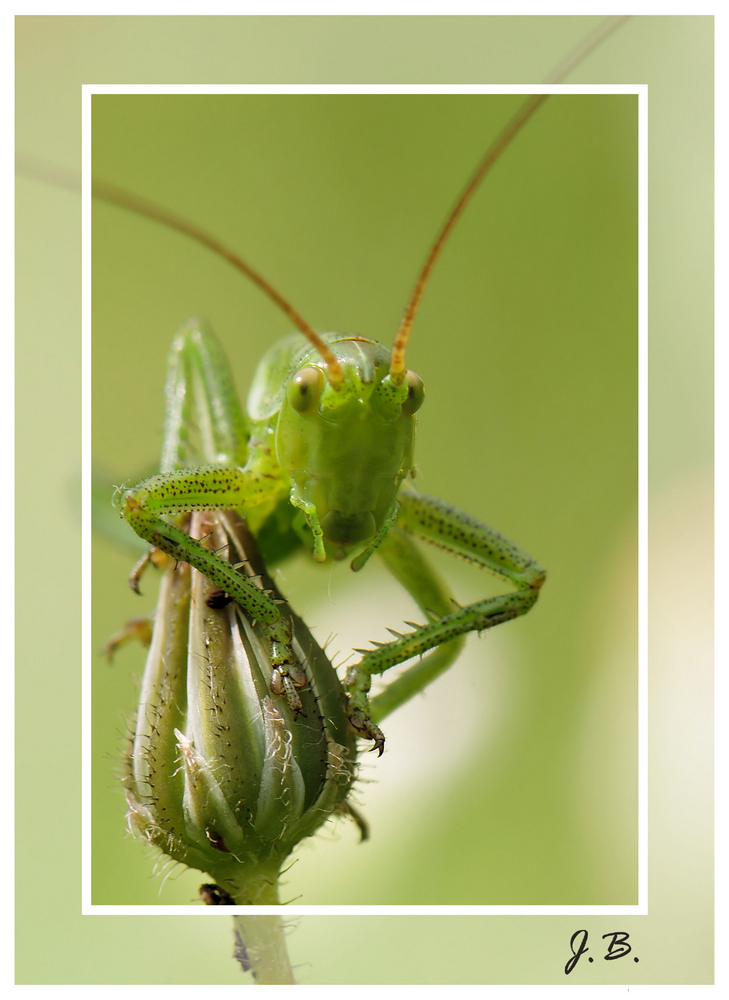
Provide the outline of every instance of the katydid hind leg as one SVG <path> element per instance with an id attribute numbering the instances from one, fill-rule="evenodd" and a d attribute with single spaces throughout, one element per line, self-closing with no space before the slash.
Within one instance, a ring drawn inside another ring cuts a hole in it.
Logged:
<path id="1" fill-rule="evenodd" d="M 166 393 L 167 405 L 161 473 L 123 492 L 122 513 L 138 535 L 151 544 L 151 553 L 137 564 L 130 580 L 138 592 L 140 575 L 150 562 L 158 562 L 161 554 L 191 565 L 215 584 L 222 599 L 233 598 L 251 618 L 264 623 L 270 643 L 274 693 L 285 695 L 294 712 L 302 709 L 296 689 L 305 686 L 291 649 L 291 628 L 275 600 L 236 566 L 184 530 L 187 515 L 195 511 L 222 511 L 266 503 L 270 506 L 281 491 L 281 485 L 245 471 L 239 463 L 244 463 L 248 452 L 248 425 L 239 403 L 228 363 L 214 335 L 198 321 L 190 321 L 179 330 L 170 353 Z M 186 468 L 196 458 L 212 464 L 199 470 Z M 211 463 L 230 462 L 227 468 Z"/>
<path id="2" fill-rule="evenodd" d="M 166 417 L 160 470 L 170 472 L 201 464 L 244 465 L 247 455 L 249 427 L 237 394 L 231 368 L 219 341 L 207 325 L 196 319 L 191 319 L 180 328 L 174 339 L 169 355 L 166 388 Z"/>
<path id="3" fill-rule="evenodd" d="M 193 318 L 178 330 L 169 353 L 165 394 L 166 412 L 159 476 L 146 480 L 133 490 L 120 491 L 126 498 L 158 480 L 167 483 L 166 477 L 204 462 L 243 465 L 247 453 L 248 425 L 237 396 L 232 373 L 227 359 L 217 339 L 207 325 Z M 141 577 L 151 563 L 161 568 L 165 560 L 162 551 L 152 549 L 134 566 L 129 578 L 130 587 L 139 594 Z M 185 508 L 185 514 L 193 508 Z"/>

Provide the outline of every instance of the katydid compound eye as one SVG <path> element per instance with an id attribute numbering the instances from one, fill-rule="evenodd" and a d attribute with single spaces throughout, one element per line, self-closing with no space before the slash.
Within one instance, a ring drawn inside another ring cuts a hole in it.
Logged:
<path id="1" fill-rule="evenodd" d="M 294 410 L 302 414 L 310 413 L 316 406 L 320 398 L 324 383 L 324 376 L 321 370 L 312 366 L 306 366 L 296 373 L 289 383 L 287 393 L 289 402 Z"/>
<path id="2" fill-rule="evenodd" d="M 424 400 L 425 391 L 423 382 L 415 372 L 408 370 L 406 378 L 408 389 L 408 396 L 403 405 L 403 413 L 414 414 L 420 407 Z"/>

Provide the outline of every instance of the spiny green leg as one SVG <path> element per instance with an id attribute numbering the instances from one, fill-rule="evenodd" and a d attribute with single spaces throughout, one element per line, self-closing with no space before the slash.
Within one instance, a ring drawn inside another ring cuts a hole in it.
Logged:
<path id="1" fill-rule="evenodd" d="M 163 475 L 146 481 L 138 487 L 163 478 L 164 474 L 178 472 L 203 461 L 234 466 L 244 465 L 246 459 L 249 427 L 237 396 L 231 370 L 226 357 L 212 331 L 198 319 L 191 319 L 180 328 L 173 341 L 169 356 L 165 393 L 166 401 L 166 414 L 160 470 Z M 155 557 L 153 550 L 140 559 L 130 575 L 130 585 L 138 594 L 140 577 Z M 193 426 L 197 429 L 197 440 L 193 440 Z"/>
<path id="2" fill-rule="evenodd" d="M 267 502 L 282 491 L 282 484 L 238 467 L 210 467 L 194 470 L 184 469 L 197 454 L 210 463 L 244 463 L 248 450 L 248 425 L 239 404 L 229 365 L 214 335 L 198 321 L 190 321 L 176 334 L 170 355 L 166 390 L 167 406 L 161 473 L 124 492 L 122 513 L 139 536 L 172 558 L 191 564 L 238 603 L 250 617 L 267 624 L 276 694 L 284 693 L 295 712 L 302 709 L 295 688 L 304 684 L 290 648 L 291 629 L 273 599 L 234 566 L 191 537 L 179 526 L 181 515 L 195 511 L 236 509 Z M 159 515 L 175 515 L 176 523 L 171 523 Z M 192 442 L 191 427 L 197 428 L 197 442 Z"/>
<path id="3" fill-rule="evenodd" d="M 126 491 L 122 512 L 136 533 L 155 547 L 178 561 L 189 563 L 241 606 L 251 618 L 265 623 L 270 644 L 273 673 L 272 689 L 274 694 L 285 694 L 291 708 L 297 713 L 302 711 L 302 704 L 295 689 L 306 685 L 306 678 L 298 668 L 291 646 L 291 625 L 281 614 L 275 601 L 231 564 L 207 548 L 176 525 L 165 520 L 159 515 L 195 511 L 227 510 L 243 507 L 251 481 L 241 469 L 213 468 L 162 473 Z"/>
<path id="4" fill-rule="evenodd" d="M 546 573 L 534 560 L 506 538 L 481 522 L 435 498 L 404 492 L 400 495 L 399 529 L 484 568 L 515 585 L 518 590 L 445 613 L 428 603 L 427 589 L 438 579 L 424 577 L 422 584 L 418 583 L 415 558 L 396 532 L 383 541 L 381 552 L 387 563 L 434 620 L 368 652 L 347 673 L 352 726 L 363 736 L 375 740 L 375 748 L 382 752 L 383 740 L 376 722 L 425 686 L 453 660 L 455 653 L 441 649 L 469 631 L 481 631 L 526 613 L 536 601 Z M 406 671 L 392 686 L 376 698 L 372 708 L 367 704 L 372 677 L 415 656 L 419 656 L 439 646 L 434 663 L 430 657 Z"/>
<path id="5" fill-rule="evenodd" d="M 448 586 L 436 571 L 421 549 L 403 529 L 395 527 L 390 533 L 379 550 L 380 557 L 396 578 L 410 594 L 427 617 L 447 615 L 460 608 Z M 374 723 L 378 723 L 393 711 L 423 689 L 453 663 L 460 653 L 465 642 L 465 635 L 460 635 L 435 648 L 390 683 L 386 689 L 373 698 L 370 704 L 370 717 Z"/>
<path id="6" fill-rule="evenodd" d="M 216 338 L 209 328 L 194 318 L 180 328 L 174 339 L 169 357 L 166 390 L 166 418 L 160 470 L 166 472 L 180 470 L 200 462 L 241 467 L 246 462 L 249 427 L 239 401 L 229 363 Z M 198 427 L 197 449 L 191 439 L 191 425 Z"/>
<path id="7" fill-rule="evenodd" d="M 253 618 L 269 623 L 275 622 L 280 616 L 277 608 L 273 601 L 229 563 L 210 551 L 180 528 L 166 521 L 155 512 L 166 513 L 195 510 L 231 509 L 239 505 L 233 503 L 217 505 L 214 501 L 195 503 L 189 493 L 189 503 L 175 504 L 167 507 L 164 502 L 165 492 L 156 481 L 162 479 L 164 487 L 171 488 L 177 497 L 194 481 L 202 492 L 210 473 L 217 475 L 237 471 L 213 469 L 163 474 L 127 491 L 122 512 L 136 533 L 152 545 L 178 561 L 186 562 L 202 573 L 239 604 Z"/>
<path id="8" fill-rule="evenodd" d="M 350 703 L 350 722 L 362 737 L 374 740 L 373 748 L 381 752 L 384 747 L 384 736 L 376 724 L 447 669 L 457 657 L 465 641 L 465 636 L 457 636 L 432 651 L 407 670 L 367 705 Z M 426 616 L 448 614 L 458 607 L 451 591 L 409 535 L 399 527 L 393 527 L 381 541 L 377 551 L 386 566 L 414 599 Z M 363 694 L 368 695 L 371 678 L 369 674 Z M 395 637 L 400 638 L 401 633 L 388 629 Z"/>

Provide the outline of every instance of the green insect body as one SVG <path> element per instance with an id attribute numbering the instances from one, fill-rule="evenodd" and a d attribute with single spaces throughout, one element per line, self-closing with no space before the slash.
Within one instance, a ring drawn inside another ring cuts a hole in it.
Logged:
<path id="1" fill-rule="evenodd" d="M 352 727 L 381 753 L 385 742 L 376 720 L 390 703 L 400 703 L 442 671 L 458 652 L 454 642 L 467 631 L 480 631 L 525 613 L 534 604 L 545 573 L 526 553 L 482 523 L 412 488 L 415 415 L 425 396 L 421 380 L 412 371 L 393 376 L 388 351 L 374 341 L 331 334 L 323 336 L 343 372 L 338 386 L 321 354 L 299 335 L 283 339 L 264 357 L 253 383 L 246 417 L 238 404 L 230 371 L 214 335 L 197 322 L 181 329 L 173 346 L 168 387 L 167 444 L 162 473 L 124 492 L 123 513 L 138 534 L 155 547 L 197 569 L 268 629 L 272 670 L 271 692 L 286 697 L 292 710 L 301 711 L 299 692 L 309 681 L 291 652 L 291 631 L 275 602 L 233 567 L 165 518 L 195 511 L 236 509 L 243 513 L 259 539 L 268 566 L 275 558 L 275 549 L 267 551 L 266 537 L 290 537 L 289 548 L 306 543 L 319 562 L 353 553 L 352 568 L 359 571 L 376 550 L 432 620 L 363 654 L 362 659 L 348 670 L 349 716 Z M 414 556 L 414 536 L 488 569 L 515 585 L 516 591 L 460 608 L 423 559 Z M 179 456 L 187 447 L 187 424 L 191 415 L 175 406 L 192 385 L 196 422 L 205 441 L 202 453 L 219 457 L 220 465 L 180 470 Z M 414 666 L 396 681 L 397 692 L 384 691 L 378 712 L 368 704 L 371 676 L 437 647 L 444 647 L 439 655 Z"/>
<path id="2" fill-rule="evenodd" d="M 536 601 L 546 572 L 528 555 L 489 526 L 435 498 L 419 494 L 414 485 L 413 451 L 416 414 L 424 399 L 423 381 L 405 366 L 406 347 L 417 308 L 433 266 L 447 238 L 487 171 L 547 95 L 530 96 L 497 138 L 465 188 L 432 247 L 408 303 L 391 351 L 367 337 L 315 333 L 279 292 L 241 258 L 201 229 L 158 207 L 105 185 L 94 185 L 95 194 L 175 228 L 214 249 L 246 275 L 286 313 L 300 332 L 273 345 L 258 367 L 245 415 L 239 404 L 228 363 L 214 335 L 197 321 L 190 321 L 176 336 L 170 358 L 164 450 L 160 474 L 124 491 L 120 509 L 135 531 L 155 548 L 195 568 L 267 630 L 273 695 L 285 698 L 293 712 L 301 712 L 300 694 L 310 680 L 291 650 L 291 628 L 275 600 L 185 530 L 181 519 L 192 512 L 235 510 L 245 517 L 268 568 L 304 544 L 318 563 L 351 556 L 351 569 L 360 571 L 375 551 L 415 600 L 428 620 L 387 643 L 376 643 L 346 672 L 349 723 L 381 753 L 385 742 L 377 722 L 424 687 L 455 660 L 466 632 L 484 630 L 526 613 Z M 508 593 L 460 607 L 420 550 L 419 539 L 492 572 L 514 588 Z M 371 677 L 413 658 L 420 658 L 370 702 Z M 203 467 L 189 469 L 191 426 L 197 427 Z M 139 572 L 130 581 L 137 588 Z"/>

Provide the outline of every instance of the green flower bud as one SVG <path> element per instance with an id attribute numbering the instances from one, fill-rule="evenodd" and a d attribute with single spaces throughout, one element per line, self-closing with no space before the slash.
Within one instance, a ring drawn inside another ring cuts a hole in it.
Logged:
<path id="1" fill-rule="evenodd" d="M 348 724 L 344 690 L 331 664 L 302 621 L 281 601 L 281 625 L 276 634 L 287 636 L 294 661 L 282 683 L 280 670 L 272 664 L 271 628 L 249 620 L 239 606 L 188 565 L 180 562 L 165 569 L 125 779 L 129 828 L 177 861 L 212 875 L 215 883 L 238 903 L 275 903 L 278 875 L 287 857 L 299 841 L 315 832 L 335 812 L 349 812 L 345 802 L 355 776 L 356 736 Z M 274 586 L 266 576 L 252 577 L 260 565 L 252 538 L 242 520 L 232 513 L 193 514 L 190 532 L 272 592 Z"/>

